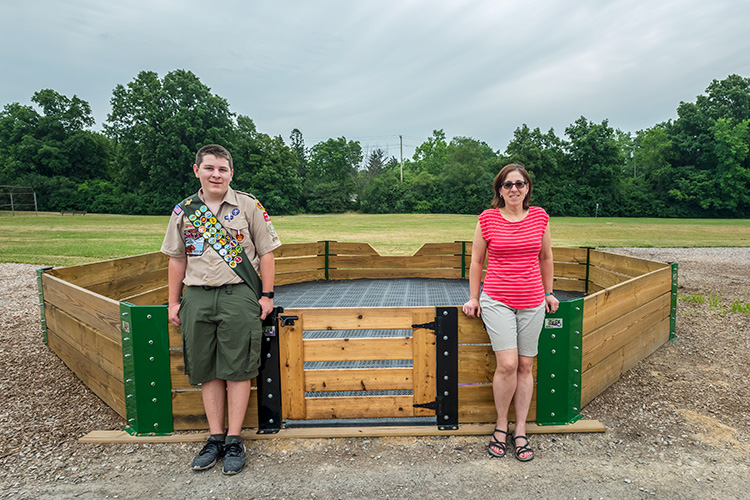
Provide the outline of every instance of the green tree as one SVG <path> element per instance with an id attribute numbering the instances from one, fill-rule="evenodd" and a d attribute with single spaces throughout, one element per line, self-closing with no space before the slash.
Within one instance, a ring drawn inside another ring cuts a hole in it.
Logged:
<path id="1" fill-rule="evenodd" d="M 214 94 L 191 71 L 175 70 L 160 79 L 155 72 L 143 71 L 129 84 L 115 87 L 111 102 L 112 108 L 104 127 L 106 133 L 115 144 L 115 159 L 116 181 L 126 194 L 126 210 L 136 213 L 165 213 L 178 201 L 198 188 L 191 168 L 195 153 L 201 146 L 212 143 L 230 145 L 234 136 L 233 116 L 226 100 Z"/>
<path id="2" fill-rule="evenodd" d="M 311 148 L 308 164 L 308 174 L 304 181 L 305 191 L 305 200 L 307 209 L 316 213 L 335 213 L 353 209 L 356 203 L 356 186 L 355 177 L 358 165 L 362 162 L 362 152 L 360 144 L 356 141 L 347 141 L 345 137 L 341 137 L 318 143 Z"/>

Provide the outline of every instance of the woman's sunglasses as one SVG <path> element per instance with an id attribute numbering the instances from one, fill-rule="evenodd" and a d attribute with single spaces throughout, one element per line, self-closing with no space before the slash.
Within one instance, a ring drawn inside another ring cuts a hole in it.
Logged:
<path id="1" fill-rule="evenodd" d="M 507 181 L 501 184 L 501 187 L 507 190 L 511 190 L 514 185 L 519 191 L 521 189 L 528 184 L 526 181 L 520 181 L 520 180 L 515 182 Z"/>

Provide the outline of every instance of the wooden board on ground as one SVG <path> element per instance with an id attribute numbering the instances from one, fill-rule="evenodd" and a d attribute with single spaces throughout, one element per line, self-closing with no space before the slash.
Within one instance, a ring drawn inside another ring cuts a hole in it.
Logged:
<path id="1" fill-rule="evenodd" d="M 289 428 L 281 429 L 277 434 L 257 434 L 254 430 L 248 429 L 242 432 L 243 439 L 250 440 L 285 439 L 315 439 L 334 438 L 419 436 L 455 436 L 490 435 L 494 428 L 494 424 L 461 424 L 458 429 L 441 431 L 434 426 L 397 426 L 363 427 Z M 207 441 L 209 432 L 175 434 L 167 436 L 133 436 L 122 430 L 101 430 L 90 432 L 77 440 L 81 443 L 112 444 L 143 443 L 186 443 Z M 572 424 L 541 426 L 531 423 L 526 425 L 526 434 L 596 433 L 606 432 L 606 429 L 602 423 L 596 420 L 580 420 Z M 514 426 L 512 423 L 509 430 L 513 431 Z"/>

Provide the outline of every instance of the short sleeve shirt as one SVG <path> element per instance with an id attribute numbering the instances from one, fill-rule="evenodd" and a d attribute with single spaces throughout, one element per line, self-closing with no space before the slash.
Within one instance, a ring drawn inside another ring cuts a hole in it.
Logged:
<path id="1" fill-rule="evenodd" d="M 172 212 L 161 250 L 167 256 L 178 258 L 188 257 L 184 283 L 188 286 L 217 286 L 240 283 L 242 279 L 227 264 L 219 253 L 197 232 L 188 218 L 190 206 L 186 206 L 187 212 L 177 205 Z M 221 224 L 242 246 L 245 256 L 250 259 L 256 271 L 260 272 L 259 261 L 261 256 L 279 247 L 281 243 L 265 209 L 257 199 L 250 195 L 228 188 L 215 217 Z M 203 200 L 202 188 L 198 193 L 199 198 Z"/>
<path id="2" fill-rule="evenodd" d="M 488 244 L 488 266 L 482 290 L 490 297 L 514 309 L 537 308 L 544 300 L 544 290 L 539 265 L 539 256 L 542 246 L 542 239 L 547 227 L 549 216 L 543 208 L 531 206 L 525 219 L 513 222 L 504 218 L 498 209 L 485 210 L 478 218 L 483 237 Z"/>

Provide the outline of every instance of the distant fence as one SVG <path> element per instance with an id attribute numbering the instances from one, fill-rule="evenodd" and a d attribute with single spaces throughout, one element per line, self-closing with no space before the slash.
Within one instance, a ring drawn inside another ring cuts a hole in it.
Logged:
<path id="1" fill-rule="evenodd" d="M 0 209 L 10 209 L 14 216 L 16 209 L 33 207 L 37 216 L 38 214 L 36 194 L 32 187 L 25 186 L 0 185 Z"/>

